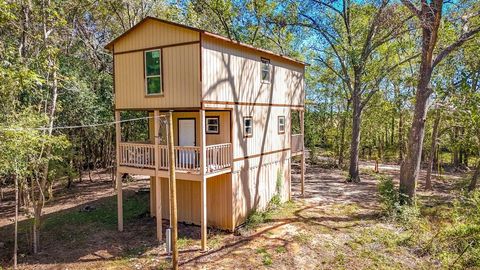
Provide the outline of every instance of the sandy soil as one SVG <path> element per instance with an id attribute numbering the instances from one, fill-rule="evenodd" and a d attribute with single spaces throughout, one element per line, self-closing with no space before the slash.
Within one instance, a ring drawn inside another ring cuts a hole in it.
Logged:
<path id="1" fill-rule="evenodd" d="M 379 268 L 420 269 L 431 267 L 435 264 L 428 259 L 416 256 L 414 252 L 408 249 L 391 251 L 381 244 L 370 243 L 359 240 L 367 229 L 396 231 L 381 219 L 376 193 L 376 180 L 372 173 L 373 163 L 362 163 L 362 182 L 358 184 L 345 184 L 345 172 L 335 169 L 324 169 L 317 165 L 307 166 L 306 183 L 306 194 L 301 196 L 299 188 L 299 174 L 292 174 L 293 192 L 293 202 L 284 209 L 277 211 L 267 222 L 252 230 L 242 230 L 238 233 L 231 234 L 215 230 L 209 230 L 209 251 L 200 252 L 200 229 L 196 226 L 181 224 L 179 231 L 181 269 L 265 269 L 375 269 Z M 164 251 L 164 245 L 158 245 L 155 240 L 155 220 L 147 215 L 143 214 L 126 223 L 124 232 L 118 234 L 114 228 L 99 228 L 93 233 L 89 229 L 82 239 L 68 239 L 68 233 L 59 241 L 57 235 L 43 235 L 42 252 L 37 255 L 30 254 L 26 246 L 21 247 L 20 263 L 22 269 L 160 269 L 169 267 L 169 261 Z M 101 205 L 107 200 L 113 200 L 114 192 L 106 175 L 92 181 L 86 181 L 76 184 L 74 189 L 67 191 L 59 189 L 54 201 L 45 207 L 46 219 L 52 214 L 64 211 L 76 211 L 86 205 Z M 6 205 L 2 202 L 0 209 L 0 242 L 8 238 L 11 232 L 11 205 Z M 138 179 L 126 184 L 126 197 L 135 196 L 135 191 L 148 184 L 147 180 Z M 8 241 L 4 248 L 0 247 L 0 262 L 5 266 L 9 265 L 10 246 Z M 384 173 L 396 177 L 398 173 L 398 166 L 389 164 L 379 168 Z M 450 188 L 446 187 L 429 194 L 420 192 L 420 196 L 433 195 L 448 198 Z M 445 187 L 444 182 L 434 182 L 437 187 Z M 52 234 L 60 233 L 53 230 Z"/>

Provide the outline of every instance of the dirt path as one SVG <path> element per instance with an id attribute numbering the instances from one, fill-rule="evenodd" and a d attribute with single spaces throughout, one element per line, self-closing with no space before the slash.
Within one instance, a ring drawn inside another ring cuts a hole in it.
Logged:
<path id="1" fill-rule="evenodd" d="M 240 230 L 240 234 L 229 234 L 209 229 L 209 252 L 200 252 L 200 229 L 196 226 L 180 225 L 179 242 L 182 268 L 187 269 L 354 269 L 420 269 L 435 266 L 428 258 L 419 258 L 413 251 L 406 248 L 394 248 L 391 243 L 400 232 L 385 222 L 380 216 L 376 193 L 376 181 L 369 163 L 362 163 L 362 182 L 358 184 L 345 184 L 345 172 L 334 169 L 324 169 L 319 166 L 308 166 L 306 177 L 306 195 L 302 197 L 299 190 L 299 174 L 292 174 L 293 191 L 293 201 L 274 211 L 266 218 L 266 222 L 253 230 Z M 42 253 L 35 256 L 28 253 L 28 232 L 23 234 L 20 261 L 23 269 L 156 269 L 168 268 L 169 262 L 164 251 L 164 245 L 158 246 L 155 240 L 155 221 L 148 216 L 148 197 L 134 192 L 147 183 L 144 179 L 126 184 L 126 230 L 120 234 L 116 232 L 115 197 L 109 182 L 102 181 L 94 182 L 85 181 L 73 191 L 57 195 L 54 203 L 46 208 L 47 222 L 42 245 Z M 1 225 L 9 223 L 2 213 L 0 227 L 0 239 L 7 239 L 11 233 L 11 225 Z M 9 265 L 10 242 L 8 241 L 0 256 L 0 265 Z M 388 165 L 380 168 L 384 173 L 394 176 L 398 174 L 398 166 Z M 91 205 L 97 208 L 91 215 L 78 212 L 84 205 Z M 448 196 L 448 190 L 441 189 L 439 196 Z"/>

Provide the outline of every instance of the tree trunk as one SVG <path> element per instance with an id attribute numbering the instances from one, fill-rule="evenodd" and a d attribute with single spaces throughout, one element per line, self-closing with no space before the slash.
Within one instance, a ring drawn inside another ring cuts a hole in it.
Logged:
<path id="1" fill-rule="evenodd" d="M 395 116 L 393 113 L 391 125 L 390 143 L 390 144 L 392 147 L 392 149 L 394 145 L 394 141 L 395 125 Z"/>
<path id="2" fill-rule="evenodd" d="M 436 117 L 435 117 L 432 134 L 431 146 L 431 150 L 427 169 L 427 172 L 425 184 L 425 189 L 427 190 L 432 190 L 431 175 L 436 152 L 437 145 L 438 129 L 441 117 L 440 109 L 437 107 Z"/>
<path id="3" fill-rule="evenodd" d="M 345 144 L 345 140 L 346 126 L 349 109 L 350 105 L 350 101 L 347 101 L 346 111 L 343 114 L 341 124 L 341 129 L 340 146 L 339 153 L 338 166 L 341 168 L 343 166 L 344 158 Z"/>
<path id="4" fill-rule="evenodd" d="M 459 166 L 459 151 L 457 143 L 458 141 L 458 127 L 454 127 L 454 128 L 451 145 L 452 145 L 453 149 L 452 157 L 451 162 L 454 168 L 458 168 Z"/>
<path id="5" fill-rule="evenodd" d="M 360 101 L 360 96 L 354 93 L 352 102 L 353 108 L 352 134 L 350 153 L 350 159 L 349 176 L 347 180 L 349 182 L 360 182 L 358 163 L 359 161 L 359 147 L 360 139 L 361 117 L 361 113 L 362 113 Z"/>
<path id="6" fill-rule="evenodd" d="M 40 243 L 40 231 L 41 213 L 42 209 L 41 205 L 35 205 L 34 208 L 34 213 L 33 232 L 33 253 L 37 255 L 38 251 Z"/>
<path id="7" fill-rule="evenodd" d="M 476 187 L 478 179 L 480 176 L 480 157 L 477 162 L 477 165 L 474 173 L 471 180 L 470 184 L 468 188 L 469 191 L 473 191 Z"/>
<path id="8" fill-rule="evenodd" d="M 399 159 L 399 163 L 402 164 L 404 160 L 404 149 L 405 149 L 404 145 L 404 141 L 403 136 L 404 138 L 403 129 L 403 115 L 401 111 L 399 113 L 399 120 L 398 137 L 398 141 Z"/>
<path id="9" fill-rule="evenodd" d="M 338 158 L 338 166 L 341 168 L 343 166 L 344 156 L 344 150 L 345 144 L 344 146 L 345 135 L 346 119 L 345 115 L 342 119 L 341 125 L 341 129 L 340 144 Z"/>
<path id="10" fill-rule="evenodd" d="M 14 243 L 13 262 L 13 268 L 17 270 L 17 262 L 18 242 L 18 220 L 19 200 L 19 188 L 17 175 L 14 175 L 15 187 L 15 215 L 14 234 Z"/>
<path id="11" fill-rule="evenodd" d="M 416 185 L 420 168 L 421 156 L 422 154 L 426 117 L 428 109 L 427 105 L 431 90 L 429 87 L 429 83 L 431 75 L 432 69 L 429 67 L 422 66 L 420 74 L 420 80 L 416 94 L 416 99 L 414 115 L 411 129 L 409 135 L 405 160 L 402 164 L 400 172 L 400 185 L 399 190 L 402 195 L 402 203 L 412 204 L 414 202 L 416 191 Z M 430 61 L 427 65 L 430 66 Z"/>

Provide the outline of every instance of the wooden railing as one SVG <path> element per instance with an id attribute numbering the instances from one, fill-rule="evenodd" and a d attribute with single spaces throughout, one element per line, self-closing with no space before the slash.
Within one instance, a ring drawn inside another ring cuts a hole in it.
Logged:
<path id="1" fill-rule="evenodd" d="M 200 173 L 200 147 L 192 146 L 176 146 L 174 147 L 176 162 L 176 170 L 181 171 L 186 171 L 194 173 Z"/>
<path id="2" fill-rule="evenodd" d="M 291 135 L 291 152 L 294 153 L 300 152 L 303 150 L 304 146 L 304 138 L 303 134 L 293 134 L 295 135 Z"/>
<path id="3" fill-rule="evenodd" d="M 207 173 L 209 173 L 231 167 L 232 158 L 231 147 L 231 143 L 226 143 L 222 144 L 210 145 L 206 147 L 206 169 Z"/>
<path id="4" fill-rule="evenodd" d="M 200 173 L 200 147 L 192 146 L 174 146 L 175 155 L 176 159 L 175 165 L 176 170 L 180 171 L 184 171 L 196 173 Z M 159 164 L 159 169 L 164 170 L 168 170 L 169 163 L 168 160 L 168 145 L 159 145 L 159 157 L 160 155 Z"/>
<path id="5" fill-rule="evenodd" d="M 120 165 L 144 168 L 155 168 L 155 147 L 153 144 L 139 143 L 121 143 L 119 146 Z"/>
<path id="6" fill-rule="evenodd" d="M 155 168 L 155 147 L 153 144 L 141 143 L 130 143 L 124 142 L 119 144 L 120 156 L 120 166 L 125 166 L 141 168 Z M 200 174 L 200 147 L 194 146 L 174 146 L 175 156 L 175 162 L 176 170 L 180 172 L 186 172 Z M 223 144 L 211 145 L 206 147 L 206 172 L 209 173 L 230 167 L 231 165 L 231 143 L 227 143 Z M 169 163 L 168 156 L 168 147 L 165 145 L 159 145 L 159 160 L 158 165 L 160 170 L 168 170 Z"/>

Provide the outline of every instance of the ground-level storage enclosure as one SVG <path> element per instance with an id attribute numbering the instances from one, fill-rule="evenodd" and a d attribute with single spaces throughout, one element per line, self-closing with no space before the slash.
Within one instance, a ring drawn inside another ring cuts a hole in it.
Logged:
<path id="1" fill-rule="evenodd" d="M 255 210 L 264 210 L 274 196 L 278 195 L 281 201 L 289 200 L 291 190 L 289 169 L 290 161 L 287 151 L 243 161 L 237 166 L 239 170 L 232 173 L 218 175 L 207 179 L 207 226 L 232 231 L 245 222 L 249 214 Z M 190 224 L 200 225 L 201 201 L 201 185 L 199 181 L 177 179 L 177 209 L 178 221 Z M 169 219 L 169 182 L 167 178 L 159 178 L 161 182 L 162 218 Z M 152 215 L 156 216 L 155 205 L 157 196 L 153 196 L 156 183 L 152 176 L 150 190 L 152 191 L 151 202 Z"/>
<path id="2" fill-rule="evenodd" d="M 223 174 L 207 179 L 207 225 L 227 230 L 233 231 L 232 198 L 231 174 Z M 177 179 L 177 209 L 178 221 L 190 224 L 200 225 L 201 215 L 201 182 L 195 181 Z M 170 208 L 169 203 L 169 180 L 166 178 L 161 178 L 162 219 L 169 219 Z M 151 211 L 155 211 L 156 196 L 151 197 Z M 151 177 L 151 190 L 153 196 L 156 183 Z M 156 213 L 152 212 L 155 217 Z"/>

